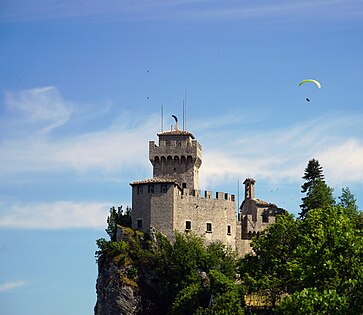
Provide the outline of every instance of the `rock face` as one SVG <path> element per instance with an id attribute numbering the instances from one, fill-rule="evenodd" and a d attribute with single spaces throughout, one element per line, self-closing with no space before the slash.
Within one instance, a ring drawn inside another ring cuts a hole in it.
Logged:
<path id="1" fill-rule="evenodd" d="M 98 270 L 99 272 L 96 286 L 97 296 L 97 302 L 95 308 L 95 315 L 127 315 L 142 314 L 141 296 L 137 285 L 134 281 L 130 280 L 125 276 L 127 271 L 125 268 L 121 268 L 113 262 L 108 260 L 107 257 L 100 257 L 98 264 Z"/>
<path id="2" fill-rule="evenodd" d="M 154 242 L 145 239 L 145 234 L 125 227 L 117 226 L 116 242 L 108 242 L 120 247 L 115 251 L 103 250 L 101 255 L 98 256 L 98 277 L 96 285 L 97 301 L 94 310 L 94 315 L 146 315 L 159 314 L 163 313 L 158 308 L 158 303 L 160 296 L 160 283 L 155 271 L 152 267 L 150 261 L 145 262 L 140 258 L 146 253 L 150 253 L 150 243 L 155 245 L 156 237 Z"/>

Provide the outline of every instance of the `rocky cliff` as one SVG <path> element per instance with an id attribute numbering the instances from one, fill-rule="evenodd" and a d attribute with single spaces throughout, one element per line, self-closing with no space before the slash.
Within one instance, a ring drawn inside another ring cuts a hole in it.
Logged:
<path id="1" fill-rule="evenodd" d="M 150 250 L 150 241 L 146 240 L 144 235 L 137 231 L 122 227 L 118 227 L 117 236 L 117 242 L 101 242 L 101 250 L 98 254 L 98 277 L 96 285 L 97 301 L 94 310 L 95 315 L 116 315 L 157 314 L 157 306 L 155 292 L 158 292 L 158 280 L 153 270 L 144 265 L 145 259 L 139 259 L 145 251 Z"/>

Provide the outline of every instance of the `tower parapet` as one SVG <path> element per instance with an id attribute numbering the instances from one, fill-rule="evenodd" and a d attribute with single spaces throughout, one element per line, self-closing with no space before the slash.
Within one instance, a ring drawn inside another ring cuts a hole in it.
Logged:
<path id="1" fill-rule="evenodd" d="M 190 132 L 178 130 L 172 130 L 159 133 L 159 145 L 156 145 L 154 141 L 149 141 L 149 159 L 153 166 L 153 177 L 167 176 L 175 178 L 180 187 L 193 190 L 199 188 L 199 169 L 202 163 L 202 147 Z"/>

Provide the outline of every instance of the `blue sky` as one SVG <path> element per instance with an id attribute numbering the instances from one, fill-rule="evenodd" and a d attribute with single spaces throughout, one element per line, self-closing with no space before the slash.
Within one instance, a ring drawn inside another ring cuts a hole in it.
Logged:
<path id="1" fill-rule="evenodd" d="M 203 162 L 200 173 L 200 189 L 237 193 L 237 181 L 250 177 L 256 180 L 256 197 L 275 203 L 295 214 L 299 212 L 303 171 L 311 157 L 319 160 L 328 183 L 338 198 L 343 187 L 349 187 L 363 209 L 363 95 L 361 85 L 363 69 L 363 2 L 346 0 L 284 1 L 206 1 L 201 0 L 99 1 L 1 0 L 0 6 L 0 312 L 5 315 L 92 314 L 96 298 L 95 291 L 97 268 L 94 259 L 95 239 L 106 236 L 104 230 L 109 207 L 131 204 L 130 182 L 151 177 L 152 171 L 148 158 L 148 140 L 157 140 L 156 132 L 160 131 L 160 106 L 164 107 L 164 129 L 173 123 L 172 114 L 182 117 L 183 97 L 187 94 L 188 128 L 203 146 Z M 310 84 L 297 87 L 301 79 L 316 78 L 323 84 L 321 90 Z"/>

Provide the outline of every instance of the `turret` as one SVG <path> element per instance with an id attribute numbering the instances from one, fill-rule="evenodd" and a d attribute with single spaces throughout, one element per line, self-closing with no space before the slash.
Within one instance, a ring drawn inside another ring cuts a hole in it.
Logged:
<path id="1" fill-rule="evenodd" d="M 254 189 L 255 180 L 250 178 L 247 178 L 243 183 L 245 186 L 245 199 L 253 199 L 255 198 Z"/>

